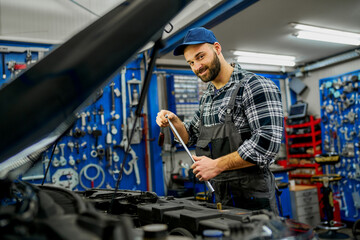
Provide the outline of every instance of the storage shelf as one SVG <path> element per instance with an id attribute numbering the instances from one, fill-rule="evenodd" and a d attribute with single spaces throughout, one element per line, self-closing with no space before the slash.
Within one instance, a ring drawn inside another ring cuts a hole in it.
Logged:
<path id="1" fill-rule="evenodd" d="M 288 157 L 291 158 L 310 158 L 315 156 L 312 154 L 289 154 Z"/>
<path id="2" fill-rule="evenodd" d="M 322 154 L 322 153 L 321 149 L 320 151 L 315 151 L 314 154 L 301 153 L 299 154 L 288 154 L 288 157 L 291 158 L 308 158 L 315 157 L 315 155 Z"/>
<path id="3" fill-rule="evenodd" d="M 313 164 L 290 164 L 287 166 L 291 167 L 295 167 L 299 168 L 297 167 L 304 168 L 310 168 L 319 167 L 320 165 L 315 163 Z"/>
<path id="4" fill-rule="evenodd" d="M 294 134 L 286 136 L 289 138 L 295 138 L 308 137 L 312 137 L 313 135 L 313 133 L 308 133 L 304 134 Z M 321 130 L 319 130 L 315 132 L 314 135 L 316 136 L 321 135 Z"/>
<path id="5" fill-rule="evenodd" d="M 303 128 L 308 127 L 312 125 L 315 125 L 320 124 L 321 120 L 322 119 L 315 119 L 317 120 L 310 121 L 306 123 L 301 124 L 287 125 L 285 126 L 288 128 Z M 312 118 L 312 116 L 309 117 Z"/>
<path id="6" fill-rule="evenodd" d="M 287 125 L 287 119 L 285 119 L 285 129 L 308 128 L 310 128 L 311 132 L 303 134 L 293 134 L 289 135 L 287 131 L 285 131 L 285 138 L 286 142 L 287 154 L 288 159 L 291 158 L 314 158 L 316 154 L 321 154 L 322 152 L 321 150 L 317 150 L 318 146 L 322 144 L 322 140 L 317 139 L 321 134 L 321 130 L 316 130 L 316 126 L 321 123 L 321 119 L 315 119 L 311 115 L 308 122 L 301 124 Z M 309 168 L 314 169 L 314 174 L 321 174 L 322 172 L 320 165 L 316 163 L 312 164 L 308 163 L 309 164 L 288 164 L 289 167 L 300 168 Z M 289 173 L 289 177 L 293 179 L 303 179 L 307 181 L 314 175 L 306 173 L 305 174 L 299 173 Z M 305 138 L 303 137 L 307 137 L 306 142 L 302 143 L 289 144 L 289 139 L 301 138 Z M 290 149 L 295 149 L 295 148 L 299 149 L 300 148 L 306 148 L 302 153 L 294 154 L 290 154 Z M 313 153 L 309 154 L 305 152 L 309 148 L 313 148 Z"/>
<path id="7" fill-rule="evenodd" d="M 313 145 L 313 143 L 311 142 L 307 142 L 309 143 L 302 143 L 292 144 L 288 146 L 292 148 L 308 147 L 312 147 Z M 323 140 L 319 140 L 315 142 L 315 144 L 316 146 L 321 145 L 322 141 Z"/>
<path id="8" fill-rule="evenodd" d="M 289 173 L 289 177 L 294 178 L 310 178 L 314 175 L 310 174 L 293 174 Z"/>

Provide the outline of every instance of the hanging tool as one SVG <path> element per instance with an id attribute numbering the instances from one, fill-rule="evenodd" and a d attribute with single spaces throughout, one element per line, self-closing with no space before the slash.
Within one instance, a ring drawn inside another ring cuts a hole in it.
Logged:
<path id="1" fill-rule="evenodd" d="M 74 169 L 70 168 L 62 168 L 64 169 L 59 169 L 54 173 L 52 177 L 52 181 L 53 185 L 66 188 L 72 190 L 78 185 L 79 181 L 79 176 L 77 172 Z M 65 179 L 61 176 L 66 176 L 65 180 L 63 180 L 61 179 Z"/>
<path id="2" fill-rule="evenodd" d="M 331 128 L 329 131 L 330 137 L 330 152 L 332 153 L 336 152 L 335 151 L 334 139 L 336 138 L 336 132 L 333 132 Z"/>
<path id="3" fill-rule="evenodd" d="M 105 178 L 105 173 L 104 171 L 99 165 L 91 163 L 82 168 L 82 169 L 79 174 L 79 181 L 81 186 L 86 190 L 93 188 L 99 188 L 104 184 Z M 88 174 L 88 169 L 90 168 L 95 168 L 96 172 L 96 174 L 95 175 L 90 177 Z M 84 176 L 84 178 L 90 181 L 91 187 L 91 188 L 86 187 L 83 181 L 82 180 L 82 176 Z M 101 173 L 101 180 L 100 182 L 96 187 L 94 183 L 100 176 Z"/>
<path id="4" fill-rule="evenodd" d="M 180 141 L 182 145 L 186 151 L 188 155 L 194 164 L 195 162 L 195 161 L 192 156 L 186 145 L 183 141 L 176 129 L 168 117 L 168 115 L 164 116 L 167 118 L 171 128 L 179 141 Z M 209 181 L 205 181 L 206 186 L 208 187 L 211 192 L 214 192 L 215 191 Z"/>
<path id="5" fill-rule="evenodd" d="M 142 139 L 142 131 L 143 129 L 141 127 L 141 119 L 136 117 L 133 112 L 134 111 L 130 111 L 130 116 L 131 117 L 127 118 L 128 129 L 134 129 L 134 132 L 133 137 L 130 144 L 140 144 Z"/>
<path id="6" fill-rule="evenodd" d="M 132 107 L 138 105 L 139 101 L 139 94 L 137 90 L 136 85 L 138 85 L 139 91 L 140 93 L 141 91 L 141 81 L 137 79 L 136 80 L 133 73 L 132 75 L 132 79 L 127 82 L 128 86 L 129 101 L 130 107 Z M 133 88 L 131 88 L 131 85 L 133 85 Z"/>
<path id="7" fill-rule="evenodd" d="M 112 154 L 113 154 L 111 146 L 108 146 L 106 150 L 106 154 L 105 152 L 106 155 L 107 167 L 111 167 L 112 165 Z"/>
<path id="8" fill-rule="evenodd" d="M 128 162 L 130 168 L 127 171 L 123 166 L 124 172 L 127 176 L 128 175 L 132 172 L 133 168 L 135 171 L 136 183 L 139 185 L 141 183 L 140 178 L 137 162 L 138 157 L 136 155 L 135 151 L 131 148 L 128 137 L 128 131 L 127 133 L 128 128 L 127 124 L 126 97 L 126 82 L 125 84 L 126 77 L 125 79 L 126 68 L 123 68 L 122 72 L 121 73 L 121 83 L 122 91 L 121 89 L 122 94 L 122 98 L 123 122 L 122 127 L 123 137 L 121 143 L 120 141 L 120 146 L 124 149 L 125 153 L 127 150 L 133 158 Z"/>
<path id="9" fill-rule="evenodd" d="M 115 125 L 111 125 L 111 134 L 115 135 L 119 132 L 118 131 Z"/>
<path id="10" fill-rule="evenodd" d="M 5 53 L 2 53 L 2 73 L 3 73 L 2 77 L 4 81 L 6 78 L 6 72 L 5 63 L 6 65 L 5 60 Z"/>
<path id="11" fill-rule="evenodd" d="M 101 144 L 97 146 L 97 155 L 99 158 L 99 160 L 102 160 L 105 154 L 105 150 Z"/>
<path id="12" fill-rule="evenodd" d="M 359 211 L 360 207 L 360 196 L 358 190 L 357 192 L 355 187 L 354 186 L 354 191 L 352 192 L 352 196 L 354 204 L 354 206 L 356 210 L 356 214 L 352 216 L 354 217 L 352 218 L 357 218 L 358 216 Z"/>
<path id="13" fill-rule="evenodd" d="M 60 164 L 61 166 L 65 166 L 67 162 L 64 156 L 64 149 L 66 144 L 64 143 L 60 144 L 59 143 L 60 150 L 61 148 Z"/>
<path id="14" fill-rule="evenodd" d="M 96 119 L 97 111 L 95 107 L 94 106 L 92 113 L 94 117 L 94 121 L 96 124 Z"/>
<path id="15" fill-rule="evenodd" d="M 113 81 L 110 85 L 111 89 L 111 113 L 109 114 L 114 115 L 115 113 L 115 98 L 114 87 L 115 83 Z"/>
<path id="16" fill-rule="evenodd" d="M 100 107 L 99 112 L 98 112 L 101 118 L 101 124 L 104 125 L 105 124 L 104 115 L 104 109 L 103 105 L 100 105 Z"/>
<path id="17" fill-rule="evenodd" d="M 348 207 L 347 205 L 345 193 L 342 187 L 340 189 L 341 203 L 343 203 L 340 208 L 340 210 L 345 211 L 345 216 L 348 217 Z M 345 180 L 344 182 L 344 186 L 346 184 L 347 180 Z"/>
<path id="18" fill-rule="evenodd" d="M 95 143 L 95 147 L 99 146 L 98 145 L 98 137 L 102 135 L 102 131 L 100 130 L 95 129 L 95 130 L 92 131 L 92 135 L 94 136 L 96 140 Z"/>
<path id="19" fill-rule="evenodd" d="M 86 124 L 86 120 L 87 114 L 84 112 L 83 111 L 80 115 L 81 117 L 81 121 L 82 129 L 85 129 Z"/>
<path id="20" fill-rule="evenodd" d="M 34 62 L 32 58 L 32 54 L 30 50 L 27 50 L 26 56 L 25 59 L 26 65 L 28 65 Z"/>
<path id="21" fill-rule="evenodd" d="M 110 145 L 112 142 L 112 136 L 110 130 L 110 122 L 108 122 L 106 123 L 107 127 L 107 131 L 106 140 L 106 144 Z"/>

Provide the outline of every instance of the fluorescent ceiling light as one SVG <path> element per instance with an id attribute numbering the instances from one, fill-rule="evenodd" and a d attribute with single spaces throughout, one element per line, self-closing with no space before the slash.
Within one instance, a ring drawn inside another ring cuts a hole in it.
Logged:
<path id="1" fill-rule="evenodd" d="M 280 55 L 272 54 L 268 54 L 252 52 L 240 51 L 234 51 L 233 53 L 234 55 L 245 56 L 251 57 L 268 58 L 281 60 L 294 61 L 295 61 L 295 57 L 293 56 Z"/>
<path id="2" fill-rule="evenodd" d="M 266 72 L 291 72 L 295 70 L 294 68 L 290 67 L 279 66 L 273 65 L 265 65 L 255 64 L 241 63 L 241 68 L 251 71 Z"/>
<path id="3" fill-rule="evenodd" d="M 242 63 L 246 63 L 261 64 L 268 65 L 285 66 L 295 66 L 295 62 L 294 61 L 290 61 L 271 59 L 265 59 L 249 57 L 238 57 L 237 60 L 238 62 Z"/>
<path id="4" fill-rule="evenodd" d="M 360 45 L 360 34 L 349 32 L 319 27 L 309 25 L 294 23 L 290 24 L 296 29 L 302 30 L 297 33 L 293 35 L 299 38 L 313 40 L 329 42 L 336 43 L 351 45 Z"/>
<path id="5" fill-rule="evenodd" d="M 360 39 L 345 37 L 333 35 L 324 34 L 320 33 L 309 32 L 305 31 L 299 31 L 298 33 L 294 34 L 296 37 L 304 39 L 322 41 L 336 43 L 351 45 L 360 45 Z"/>
<path id="6" fill-rule="evenodd" d="M 295 66 L 295 57 L 293 56 L 279 55 L 250 52 L 240 51 L 234 51 L 233 53 L 234 55 L 238 55 L 237 60 L 238 62 L 243 63 L 262 64 L 266 65 L 287 66 Z"/>
<path id="7" fill-rule="evenodd" d="M 360 38 L 360 34 L 344 31 L 330 29 L 321 27 L 317 27 L 309 25 L 294 23 L 292 23 L 293 27 L 296 29 L 308 31 L 334 35 L 342 36 L 343 37 Z"/>

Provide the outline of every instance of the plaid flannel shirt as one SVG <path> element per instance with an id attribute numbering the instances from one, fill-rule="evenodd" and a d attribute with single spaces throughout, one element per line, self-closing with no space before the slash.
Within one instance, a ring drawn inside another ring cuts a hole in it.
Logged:
<path id="1" fill-rule="evenodd" d="M 239 147 L 237 151 L 242 159 L 255 164 L 262 168 L 267 167 L 274 162 L 275 157 L 279 150 L 283 131 L 283 111 L 281 101 L 281 94 L 278 88 L 273 81 L 242 69 L 239 64 L 235 64 L 233 72 L 230 79 L 226 85 L 217 91 L 211 82 L 200 100 L 199 110 L 196 111 L 192 120 L 184 123 L 189 135 L 189 139 L 188 146 L 196 144 L 199 135 L 200 117 L 200 109 L 204 106 L 203 117 L 203 122 L 204 126 L 212 126 L 218 124 L 224 123 L 225 117 L 225 112 L 230 99 L 238 83 L 242 85 L 240 88 L 236 98 L 232 118 L 236 127 L 244 142 Z"/>

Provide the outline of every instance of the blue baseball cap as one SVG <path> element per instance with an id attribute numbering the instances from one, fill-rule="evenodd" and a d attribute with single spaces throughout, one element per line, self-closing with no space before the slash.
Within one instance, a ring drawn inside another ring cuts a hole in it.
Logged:
<path id="1" fill-rule="evenodd" d="M 173 54 L 176 56 L 183 55 L 184 49 L 189 45 L 194 45 L 198 44 L 207 43 L 213 44 L 213 43 L 217 42 L 217 40 L 214 35 L 213 32 L 205 28 L 201 27 L 197 27 L 197 28 L 190 29 L 187 33 L 184 39 L 182 44 L 179 45 L 174 49 Z"/>

